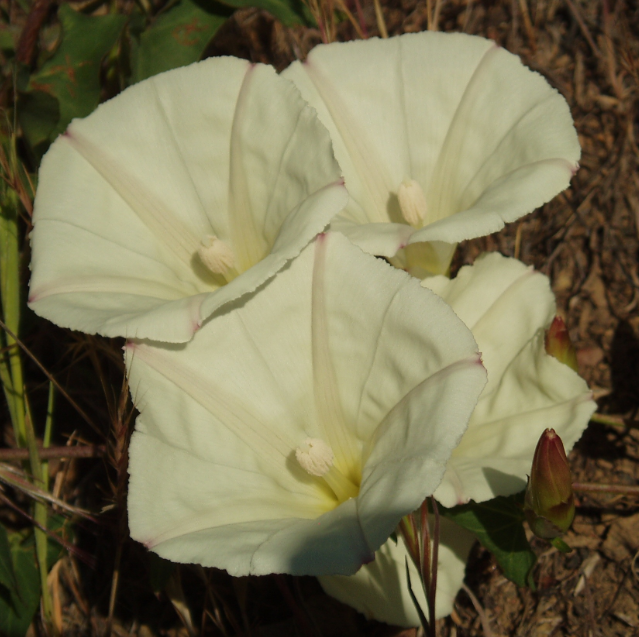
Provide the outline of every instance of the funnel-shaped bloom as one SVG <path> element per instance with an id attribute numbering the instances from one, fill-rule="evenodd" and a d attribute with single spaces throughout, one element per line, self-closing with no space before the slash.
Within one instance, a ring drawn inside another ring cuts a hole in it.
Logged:
<path id="1" fill-rule="evenodd" d="M 441 484 L 434 496 L 447 507 L 473 500 L 484 501 L 499 495 L 507 495 L 523 490 L 539 435 L 551 424 L 571 448 L 584 430 L 595 407 L 586 383 L 570 368 L 546 352 L 545 331 L 555 315 L 555 302 L 547 278 L 515 260 L 494 253 L 482 255 L 473 265 L 462 268 L 454 280 L 441 276 L 427 278 L 422 284 L 439 294 L 472 331 L 478 343 L 488 375 L 488 381 L 460 444 L 454 449 Z M 332 595 L 378 620 L 404 626 L 418 626 L 419 619 L 411 604 L 406 582 L 402 546 L 394 547 L 389 541 L 376 555 L 376 561 L 364 566 L 353 578 L 321 578 L 322 585 Z M 463 581 L 464 569 L 444 547 L 439 564 L 437 598 L 437 617 L 443 616 L 452 610 L 452 602 Z M 442 519 L 441 544 L 449 548 L 468 534 L 462 529 Z M 419 592 L 419 581 L 411 576 L 414 592 Z M 456 551 L 457 558 L 464 561 L 467 554 Z"/>
<path id="2" fill-rule="evenodd" d="M 420 619 L 410 595 L 406 573 L 406 561 L 409 565 L 411 588 L 424 612 L 428 617 L 428 608 L 419 574 L 405 547 L 403 540 L 399 538 L 397 543 L 390 538 L 376 553 L 374 562 L 364 565 L 354 576 L 325 576 L 319 578 L 320 584 L 329 595 L 355 608 L 369 618 L 399 626 L 412 627 L 420 625 Z M 474 535 L 443 517 L 440 522 L 441 537 L 438 555 L 438 574 L 435 615 L 437 619 L 449 615 L 464 578 L 467 559 L 475 539 Z"/>
<path id="3" fill-rule="evenodd" d="M 184 343 L 217 308 L 257 288 L 300 251 L 346 203 L 347 197 L 328 133 L 291 83 L 277 76 L 272 68 L 232 58 L 215 58 L 153 77 L 124 91 L 84 120 L 75 120 L 44 156 L 35 203 L 32 272 L 29 302 L 34 311 L 60 325 L 92 333 Z"/>
<path id="4" fill-rule="evenodd" d="M 332 135 L 336 157 L 343 170 L 351 201 L 331 225 L 370 253 L 391 258 L 406 246 L 393 262 L 417 275 L 446 273 L 456 242 L 492 233 L 544 203 L 568 186 L 581 152 L 567 102 L 542 76 L 524 67 L 518 58 L 486 39 L 460 34 L 426 32 L 385 39 L 332 44 L 313 48 L 305 63 L 294 62 L 282 75 L 294 81 Z"/>
<path id="5" fill-rule="evenodd" d="M 538 536 L 545 539 L 552 539 L 567 531 L 574 519 L 575 509 L 571 472 L 562 441 L 553 429 L 547 429 L 542 433 L 535 451 L 525 499 L 525 512 L 532 531 Z"/>
<path id="6" fill-rule="evenodd" d="M 129 523 L 132 536 L 167 559 L 223 568 L 236 575 L 281 572 L 296 574 L 353 574 L 392 533 L 401 516 L 415 509 L 438 485 L 452 449 L 458 442 L 486 379 L 472 336 L 446 304 L 409 276 L 362 252 L 337 233 L 321 235 L 262 289 L 208 322 L 186 346 L 128 343 L 126 359 L 134 401 L 140 411 L 130 449 Z"/>
<path id="7" fill-rule="evenodd" d="M 442 297 L 471 330 L 477 341 L 488 373 L 488 383 L 470 420 L 468 429 L 449 461 L 444 479 L 434 496 L 447 507 L 473 500 L 480 502 L 501 495 L 507 495 L 523 490 L 537 443 L 542 432 L 551 425 L 562 438 L 569 450 L 583 433 L 596 406 L 585 382 L 576 372 L 546 352 L 545 331 L 552 321 L 556 311 L 554 297 L 547 278 L 515 260 L 493 253 L 479 258 L 474 265 L 462 268 L 454 280 L 435 276 L 422 282 Z"/>

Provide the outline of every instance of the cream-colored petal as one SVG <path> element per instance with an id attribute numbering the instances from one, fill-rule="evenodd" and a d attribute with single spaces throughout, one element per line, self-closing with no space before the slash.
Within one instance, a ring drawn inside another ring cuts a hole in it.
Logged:
<path id="1" fill-rule="evenodd" d="M 335 217 L 330 226 L 331 230 L 338 231 L 348 237 L 350 241 L 369 254 L 391 258 L 402 248 L 407 245 L 413 230 L 410 226 L 400 223 L 357 223 L 350 219 L 344 214 L 340 214 Z"/>
<path id="2" fill-rule="evenodd" d="M 305 63 L 295 62 L 282 74 L 296 83 L 305 99 L 317 110 L 321 121 L 326 125 L 333 139 L 336 156 L 343 169 L 351 200 L 345 211 L 358 223 L 401 221 L 396 194 L 403 180 L 410 177 L 425 185 L 424 179 L 432 174 L 457 106 L 484 51 L 493 45 L 487 40 L 460 35 L 422 33 L 381 40 L 374 39 L 320 46 L 312 50 Z"/>
<path id="3" fill-rule="evenodd" d="M 485 382 L 485 372 L 479 361 L 472 337 L 446 304 L 433 295 L 419 295 L 419 281 L 394 269 L 378 259 L 370 259 L 357 250 L 350 250 L 338 258 L 338 249 L 345 240 L 327 234 L 316 242 L 318 255 L 324 260 L 325 272 L 321 284 L 324 289 L 326 359 L 331 361 L 342 414 L 332 417 L 331 426 L 343 419 L 364 446 L 362 478 L 358 509 L 369 546 L 379 546 L 393 530 L 399 517 L 417 507 L 438 485 L 451 449 L 457 444 Z M 371 302 L 376 304 L 377 312 L 365 311 Z M 316 269 L 322 267 L 316 255 Z M 324 399 L 321 404 L 329 405 L 331 401 Z"/>
<path id="4" fill-rule="evenodd" d="M 368 618 L 403 627 L 416 627 L 420 625 L 420 619 L 410 595 L 406 573 L 406 560 L 409 564 L 412 589 L 427 617 L 428 607 L 418 571 L 408 554 L 401 537 L 396 544 L 391 538 L 376 552 L 374 561 L 363 566 L 354 576 L 324 576 L 319 578 L 320 583 L 328 594 L 360 611 Z M 453 602 L 463 582 L 467 558 L 475 539 L 472 534 L 446 519 L 441 519 L 435 615 L 437 619 L 449 615 L 453 608 Z"/>
<path id="5" fill-rule="evenodd" d="M 472 500 L 483 501 L 499 495 L 508 495 L 523 489 L 537 442 L 544 429 L 554 427 L 569 451 L 584 430 L 595 407 L 586 383 L 571 369 L 545 352 L 544 333 L 555 314 L 555 301 L 547 278 L 515 260 L 494 253 L 480 256 L 474 265 L 462 268 L 454 280 L 435 276 L 421 283 L 439 294 L 468 326 L 477 340 L 488 375 L 488 382 L 471 417 L 468 429 L 449 461 L 444 478 L 435 495 L 446 507 Z"/>
<path id="6" fill-rule="evenodd" d="M 509 495 L 525 488 L 526 478 L 529 474 L 535 447 L 545 428 L 553 428 L 561 437 L 568 452 L 582 435 L 596 406 L 586 383 L 572 369 L 546 354 L 542 328 L 509 364 L 500 381 L 486 397 L 482 396 L 470 420 L 468 430 L 453 453 L 443 480 L 435 495 L 446 507 L 472 500 L 481 502 L 499 495 Z"/>
<path id="7" fill-rule="evenodd" d="M 379 425 L 370 442 L 359 497 L 359 515 L 369 546 L 379 546 L 393 530 L 397 512 L 415 510 L 426 496 L 436 491 L 450 458 L 449 451 L 457 446 L 465 430 L 465 426 L 485 383 L 485 371 L 478 358 L 474 356 L 447 366 L 421 383 L 405 396 L 388 414 Z"/>
<path id="8" fill-rule="evenodd" d="M 186 346 L 129 342 L 126 359 L 133 399 L 141 413 L 131 447 L 129 513 L 132 536 L 167 558 L 224 567 L 236 574 L 279 572 L 302 574 L 353 573 L 383 543 L 403 515 L 438 484 L 447 458 L 459 438 L 485 379 L 472 336 L 441 300 L 420 286 L 417 280 L 360 251 L 337 232 L 320 236 L 263 288 L 241 300 L 203 326 Z M 362 480 L 361 495 L 346 500 L 333 487 L 335 480 L 312 475 L 296 460 L 296 452 L 307 439 L 320 439 L 332 450 L 334 468 L 357 491 Z M 424 413 L 431 414 L 427 427 L 422 420 Z M 160 472 L 172 479 L 157 481 Z"/>
<path id="9" fill-rule="evenodd" d="M 478 258 L 473 266 L 463 267 L 452 281 L 444 276 L 425 278 L 421 285 L 432 290 L 447 302 L 472 332 L 482 354 L 482 359 L 488 371 L 488 384 L 482 395 L 487 396 L 500 381 L 506 367 L 542 326 L 548 326 L 556 314 L 555 300 L 549 284 L 548 278 L 517 260 L 504 257 L 498 253 L 485 253 Z"/>
<path id="10" fill-rule="evenodd" d="M 52 146 L 42 162 L 35 205 L 30 305 L 35 311 L 61 325 L 91 332 L 176 342 L 185 342 L 208 316 L 224 304 L 256 289 L 302 249 L 344 205 L 347 198 L 328 134 L 292 84 L 278 77 L 272 68 L 231 58 L 217 58 L 159 75 L 127 89 L 84 120 L 76 120 Z M 233 263 L 233 272 L 211 273 L 198 255 L 202 240 L 213 235 L 229 249 L 225 263 Z M 196 322 L 190 316 L 195 305 L 199 311 Z"/>
<path id="11" fill-rule="evenodd" d="M 337 159 L 342 167 L 351 199 L 341 216 L 359 224 L 404 223 L 398 199 L 401 183 L 417 183 L 425 195 L 423 228 L 412 231 L 409 243 L 439 241 L 451 243 L 491 233 L 534 209 L 567 187 L 581 153 L 568 106 L 562 96 L 539 75 L 525 68 L 517 58 L 487 39 L 462 34 L 425 32 L 384 39 L 331 44 L 314 48 L 305 63 L 295 62 L 282 74 L 295 82 L 331 133 Z M 381 229 L 377 241 L 367 236 L 367 242 L 376 245 L 386 238 L 384 256 L 390 248 L 387 232 Z"/>

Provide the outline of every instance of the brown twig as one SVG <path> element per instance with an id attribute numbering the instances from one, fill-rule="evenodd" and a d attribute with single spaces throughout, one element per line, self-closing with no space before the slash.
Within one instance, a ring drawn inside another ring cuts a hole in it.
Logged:
<path id="1" fill-rule="evenodd" d="M 355 5 L 356 11 L 360 25 L 360 29 L 364 40 L 369 37 L 365 19 L 360 1 L 358 0 L 353 0 Z"/>
<path id="2" fill-rule="evenodd" d="M 493 634 L 488 617 L 484 609 L 479 601 L 470 588 L 464 583 L 463 583 L 461 588 L 465 591 L 479 616 L 482 626 L 485 637 L 493 637 Z"/>
<path id="3" fill-rule="evenodd" d="M 347 16 L 347 18 L 353 27 L 357 35 L 361 39 L 365 39 L 360 25 L 356 19 L 353 14 L 347 6 L 344 0 L 336 0 L 336 4 L 338 5 L 340 10 Z"/>
<path id="4" fill-rule="evenodd" d="M 612 21 L 608 2 L 604 0 L 603 5 L 603 20 L 604 44 L 607 70 L 609 82 L 617 98 L 622 101 L 624 98 L 624 92 L 622 84 L 616 70 L 616 62 L 615 49 L 612 34 Z"/>
<path id="5" fill-rule="evenodd" d="M 535 52 L 537 47 L 536 40 L 536 33 L 530 18 L 530 14 L 528 9 L 527 0 L 519 0 L 519 6 L 523 21 L 524 27 L 529 44 L 533 53 Z"/>
<path id="6" fill-rule="evenodd" d="M 52 531 L 46 528 L 38 522 L 30 515 L 15 504 L 0 491 L 0 501 L 18 513 L 29 521 L 33 526 L 38 528 L 53 540 L 62 546 L 71 554 L 76 556 L 91 568 L 95 567 L 97 560 L 89 553 L 73 545 Z"/>
<path id="7" fill-rule="evenodd" d="M 572 487 L 574 491 L 582 492 L 605 493 L 634 496 L 639 496 L 639 486 L 621 485 L 598 484 L 594 483 L 573 483 Z"/>
<path id="8" fill-rule="evenodd" d="M 56 446 L 44 448 L 38 448 L 38 453 L 41 460 L 59 459 L 66 458 L 90 458 L 101 457 L 106 454 L 106 445 L 78 445 L 76 446 Z M 9 449 L 0 449 L 0 462 L 13 461 L 17 460 L 22 461 L 29 459 L 29 453 L 28 449 L 22 448 L 13 448 Z"/>
<path id="9" fill-rule="evenodd" d="M 600 52 L 594 41 L 586 24 L 577 6 L 570 0 L 565 0 L 567 5 L 589 45 L 596 56 L 600 58 L 601 56 Z"/>
<path id="10" fill-rule="evenodd" d="M 36 0 L 32 6 L 20 36 L 16 50 L 16 60 L 20 63 L 30 66 L 33 64 L 37 50 L 37 45 L 40 31 L 55 0 Z"/>

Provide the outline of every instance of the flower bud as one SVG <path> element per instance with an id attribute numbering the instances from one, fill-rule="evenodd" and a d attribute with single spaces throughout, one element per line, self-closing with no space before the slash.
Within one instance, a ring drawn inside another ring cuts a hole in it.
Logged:
<path id="1" fill-rule="evenodd" d="M 564 533 L 571 525 L 575 512 L 571 473 L 561 438 L 551 429 L 546 429 L 537 444 L 526 492 L 524 510 L 529 524 L 534 534 L 545 539 L 552 539 Z"/>
<path id="2" fill-rule="evenodd" d="M 561 317 L 556 316 L 546 333 L 545 342 L 546 352 L 571 368 L 578 373 L 578 368 L 576 354 L 567 329 L 565 323 Z"/>

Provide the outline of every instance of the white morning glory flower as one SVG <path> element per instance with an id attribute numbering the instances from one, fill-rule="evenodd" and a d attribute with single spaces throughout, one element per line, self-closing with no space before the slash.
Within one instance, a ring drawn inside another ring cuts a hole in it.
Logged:
<path id="1" fill-rule="evenodd" d="M 361 612 L 369 619 L 376 619 L 395 626 L 415 627 L 420 625 L 420 619 L 410 595 L 406 573 L 406 562 L 409 566 L 411 587 L 423 611 L 428 615 L 428 607 L 419 573 L 407 551 L 402 537 L 396 542 L 390 538 L 375 554 L 375 561 L 365 565 L 353 576 L 323 576 L 318 579 L 326 593 Z M 474 535 L 445 518 L 440 518 L 440 536 L 435 614 L 437 619 L 449 615 L 464 578 L 467 560 L 471 549 L 476 539 Z"/>
<path id="2" fill-rule="evenodd" d="M 548 278 L 517 260 L 491 253 L 482 255 L 473 266 L 465 266 L 452 281 L 443 276 L 430 278 L 421 283 L 442 297 L 471 330 L 478 343 L 488 375 L 488 382 L 472 415 L 466 432 L 451 456 L 444 479 L 435 493 L 437 500 L 448 507 L 474 500 L 481 502 L 500 495 L 506 496 L 524 490 L 537 441 L 546 428 L 552 428 L 562 437 L 567 453 L 582 435 L 596 406 L 586 382 L 573 370 L 545 352 L 545 333 L 556 313 L 555 299 Z"/>
<path id="3" fill-rule="evenodd" d="M 36 313 L 60 325 L 90 333 L 184 343 L 217 308 L 259 287 L 307 244 L 346 203 L 347 197 L 328 133 L 292 84 L 267 67 L 232 58 L 216 58 L 158 75 L 127 89 L 84 120 L 74 120 L 65 134 L 58 138 L 42 161 L 35 204 L 29 305 Z"/>
<path id="4" fill-rule="evenodd" d="M 282 75 L 294 81 L 330 132 L 350 196 L 349 204 L 331 225 L 370 253 L 393 259 L 393 263 L 420 277 L 432 273 L 446 274 L 456 242 L 493 233 L 551 199 L 568 186 L 581 152 L 567 102 L 541 75 L 524 67 L 518 58 L 487 39 L 456 33 L 424 32 L 381 40 L 375 39 L 319 46 L 312 50 L 306 62 L 294 62 Z"/>
<path id="5" fill-rule="evenodd" d="M 283 572 L 300 575 L 353 574 L 386 541 L 402 516 L 416 508 L 439 484 L 452 449 L 457 445 L 486 380 L 473 337 L 445 303 L 406 274 L 362 252 L 337 232 L 321 236 L 257 293 L 246 296 L 204 326 L 187 345 L 128 343 L 126 359 L 133 399 L 140 412 L 130 446 L 129 522 L 132 537 L 167 559 L 223 568 L 235 575 Z"/>
<path id="6" fill-rule="evenodd" d="M 448 462 L 442 482 L 433 495 L 447 508 L 473 500 L 480 502 L 502 495 L 509 495 L 524 490 L 539 437 L 547 427 L 555 428 L 569 451 L 582 434 L 596 406 L 585 381 L 569 367 L 546 353 L 544 335 L 556 312 L 555 300 L 547 278 L 516 260 L 492 252 L 479 257 L 473 266 L 464 266 L 453 280 L 437 275 L 421 282 L 442 297 L 471 330 L 478 343 L 488 375 L 488 382 L 470 419 L 468 428 Z M 419 626 L 419 618 L 410 599 L 405 572 L 405 548 L 401 541 L 395 547 L 390 539 L 376 555 L 376 561 L 363 567 L 353 578 L 324 577 L 319 581 L 328 593 L 375 619 L 400 626 Z M 438 618 L 450 614 L 455 596 L 463 581 L 465 561 L 472 542 L 470 534 L 453 523 L 442 519 L 436 614 Z M 413 590 L 426 608 L 420 582 L 416 570 L 410 572 Z M 449 546 L 466 546 L 466 552 L 458 550 L 451 554 Z"/>

